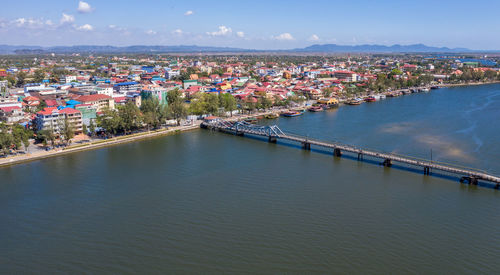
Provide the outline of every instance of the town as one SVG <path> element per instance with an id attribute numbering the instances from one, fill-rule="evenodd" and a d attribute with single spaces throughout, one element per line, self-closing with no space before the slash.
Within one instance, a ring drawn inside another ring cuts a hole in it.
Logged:
<path id="1" fill-rule="evenodd" d="M 245 114 L 258 114 L 273 109 L 265 118 L 300 115 L 307 109 L 314 112 L 336 107 L 340 104 L 358 105 L 364 102 L 372 102 L 385 98 L 427 91 L 441 86 L 492 83 L 500 80 L 498 57 L 420 54 L 372 55 L 289 56 L 283 55 L 190 55 L 186 56 L 133 54 L 114 55 L 72 54 L 41 54 L 37 55 L 6 55 L 0 57 L 0 148 L 2 156 L 22 154 L 68 146 L 73 144 L 162 128 L 196 124 L 201 120 L 217 116 L 230 117 Z"/>

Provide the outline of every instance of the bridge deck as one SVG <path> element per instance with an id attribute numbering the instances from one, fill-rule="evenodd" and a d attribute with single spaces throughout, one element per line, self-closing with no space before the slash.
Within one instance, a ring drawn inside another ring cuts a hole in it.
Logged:
<path id="1" fill-rule="evenodd" d="M 350 145 L 333 142 L 329 142 L 312 139 L 302 136 L 284 133 L 276 126 L 263 126 L 253 125 L 243 122 L 239 122 L 233 123 L 221 120 L 216 122 L 202 124 L 202 127 L 214 129 L 235 134 L 249 134 L 258 136 L 269 137 L 296 142 L 303 144 L 314 145 L 319 147 L 337 150 L 357 154 L 360 156 L 366 156 L 392 162 L 396 162 L 409 165 L 451 173 L 469 177 L 469 183 L 471 178 L 477 180 L 481 180 L 496 183 L 496 188 L 500 187 L 500 177 L 489 174 L 485 171 L 448 164 L 405 156 L 363 149 Z"/>

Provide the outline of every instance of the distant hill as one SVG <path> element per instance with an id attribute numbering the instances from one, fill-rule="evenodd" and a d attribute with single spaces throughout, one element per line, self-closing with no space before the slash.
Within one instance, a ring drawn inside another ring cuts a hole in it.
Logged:
<path id="1" fill-rule="evenodd" d="M 296 53 L 432 53 L 481 52 L 486 51 L 473 51 L 469 49 L 463 48 L 431 47 L 423 44 L 405 45 L 394 45 L 390 46 L 380 45 L 346 45 L 325 44 L 321 45 L 313 45 L 308 47 L 288 50 L 256 50 L 237 48 L 188 45 L 168 46 L 155 46 L 139 45 L 119 47 L 117 46 L 106 46 L 86 45 L 64 46 L 45 47 L 37 46 L 24 46 L 0 45 L 0 54 L 21 54 L 62 53 L 160 53 L 196 53 L 200 52 L 207 53 L 222 53 L 226 52 L 237 53 L 265 52 Z"/>
<path id="2" fill-rule="evenodd" d="M 398 44 L 390 46 L 378 45 L 356 45 L 352 46 L 348 45 L 325 44 L 323 45 L 314 45 L 304 48 L 300 49 L 296 49 L 293 51 L 302 52 L 314 52 L 337 53 L 345 53 L 349 52 L 362 53 L 415 53 L 426 52 L 424 53 L 433 52 L 471 52 L 471 49 L 461 48 L 433 47 L 422 44 L 406 45 L 400 45 Z"/>
<path id="3" fill-rule="evenodd" d="M 16 53 L 20 54 L 33 53 L 43 53 L 41 52 L 50 53 L 154 53 L 152 52 L 161 53 L 185 53 L 208 52 L 250 52 L 255 50 L 241 49 L 242 48 L 200 46 L 192 45 L 166 46 L 152 46 L 138 45 L 121 47 L 113 46 L 78 45 L 74 46 L 57 46 L 51 47 L 29 46 L 20 46 L 0 45 L 0 54 L 12 54 Z"/>

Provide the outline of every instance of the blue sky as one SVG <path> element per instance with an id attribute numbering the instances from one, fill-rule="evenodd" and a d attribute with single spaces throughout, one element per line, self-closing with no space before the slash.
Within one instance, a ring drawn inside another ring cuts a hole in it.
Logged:
<path id="1" fill-rule="evenodd" d="M 58 45 L 183 45 L 223 46 L 261 49 L 284 49 L 331 43 L 348 45 L 361 44 L 381 44 L 385 45 L 422 43 L 433 46 L 464 47 L 475 49 L 500 50 L 500 0 L 463 1 L 435 0 L 410 1 L 366 0 L 351 1 L 321 0 L 298 1 L 258 0 L 227 1 L 223 0 L 180 0 L 176 1 L 164 0 L 54 0 L 50 1 L 36 0 L 11 0 L 0 3 L 0 44 L 53 46 Z"/>

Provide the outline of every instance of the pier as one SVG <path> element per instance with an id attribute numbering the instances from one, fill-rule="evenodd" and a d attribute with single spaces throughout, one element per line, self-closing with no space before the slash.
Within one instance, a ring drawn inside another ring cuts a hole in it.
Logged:
<path id="1" fill-rule="evenodd" d="M 481 170 L 450 164 L 391 153 L 382 152 L 360 148 L 356 146 L 335 142 L 322 141 L 298 135 L 283 132 L 277 125 L 267 126 L 254 125 L 243 121 L 237 122 L 231 122 L 220 119 L 202 123 L 200 127 L 241 136 L 248 135 L 259 136 L 267 138 L 269 142 L 275 143 L 279 140 L 290 141 L 295 142 L 300 144 L 304 150 L 311 150 L 311 146 L 315 146 L 319 148 L 331 150 L 334 157 L 341 157 L 343 153 L 350 153 L 356 156 L 360 162 L 366 157 L 380 160 L 381 165 L 385 167 L 390 167 L 396 163 L 412 166 L 422 169 L 424 175 L 430 175 L 432 171 L 439 171 L 449 173 L 459 177 L 461 183 L 477 185 L 479 180 L 493 184 L 495 189 L 500 189 L 500 177 L 495 176 Z"/>

